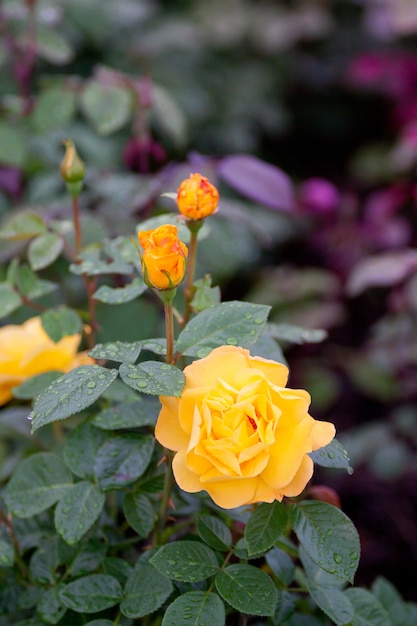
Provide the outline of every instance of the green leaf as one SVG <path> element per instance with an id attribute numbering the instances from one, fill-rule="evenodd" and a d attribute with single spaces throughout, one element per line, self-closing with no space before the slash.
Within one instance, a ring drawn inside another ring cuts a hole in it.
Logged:
<path id="1" fill-rule="evenodd" d="M 13 388 L 12 391 L 14 397 L 19 399 L 26 400 L 33 399 L 43 391 L 55 380 L 62 376 L 62 372 L 61 373 L 53 370 L 30 377 L 18 386 Z"/>
<path id="2" fill-rule="evenodd" d="M 271 307 L 236 301 L 222 303 L 204 310 L 187 324 L 178 337 L 177 348 L 179 353 L 186 356 L 194 356 L 200 358 L 207 356 L 214 348 L 224 345 L 233 345 L 245 348 L 256 342 L 266 322 Z"/>
<path id="3" fill-rule="evenodd" d="M 353 474 L 353 470 L 349 463 L 349 457 L 347 452 L 335 437 L 328 445 L 323 447 L 316 451 L 309 454 L 309 455 L 317 465 L 330 468 L 345 469 L 349 474 Z"/>
<path id="4" fill-rule="evenodd" d="M 159 400 L 153 396 L 142 395 L 137 401 L 124 403 L 105 409 L 97 414 L 93 419 L 93 424 L 98 428 L 105 430 L 112 430 L 137 428 L 145 426 L 155 426 L 156 420 L 161 407 Z"/>
<path id="5" fill-rule="evenodd" d="M 74 263 L 70 265 L 70 271 L 74 274 L 79 275 L 86 274 L 90 276 L 113 274 L 125 274 L 129 275 L 133 272 L 133 267 L 121 258 L 111 259 L 109 257 L 101 258 L 101 248 L 97 246 L 90 248 L 79 255 L 82 263 Z"/>
<path id="6" fill-rule="evenodd" d="M 160 338 L 153 338 L 151 339 L 144 340 L 140 343 L 142 343 L 142 349 L 147 350 L 154 353 L 162 356 L 166 356 L 166 339 Z"/>
<path id="7" fill-rule="evenodd" d="M 114 621 L 106 619 L 98 619 L 87 623 L 85 626 L 112 626 L 114 625 Z"/>
<path id="8" fill-rule="evenodd" d="M 115 436 L 106 440 L 97 452 L 94 466 L 96 475 L 100 485 L 103 490 L 121 487 L 132 483 L 144 473 L 151 459 L 155 441 L 154 437 L 149 435 L 131 434 Z"/>
<path id="9" fill-rule="evenodd" d="M 133 342 L 115 341 L 102 344 L 97 344 L 93 349 L 88 352 L 90 356 L 96 359 L 106 359 L 122 363 L 127 362 L 134 363 L 137 359 L 141 350 L 141 342 L 137 341 Z"/>
<path id="10" fill-rule="evenodd" d="M 281 324 L 267 323 L 266 332 L 276 340 L 295 344 L 314 343 L 318 343 L 324 341 L 327 337 L 327 332 L 322 329 L 312 329 L 290 324 Z"/>
<path id="11" fill-rule="evenodd" d="M 94 460 L 97 452 L 107 438 L 107 434 L 92 426 L 89 420 L 85 420 L 65 436 L 63 453 L 65 462 L 70 469 L 76 476 L 86 479 L 91 479 L 95 478 L 94 467 Z"/>
<path id="12" fill-rule="evenodd" d="M 61 128 L 69 122 L 75 113 L 75 91 L 66 88 L 64 84 L 47 89 L 39 94 L 36 99 L 35 108 L 30 119 L 36 132 L 41 133 L 45 133 L 54 128 Z"/>
<path id="13" fill-rule="evenodd" d="M 57 552 L 57 542 L 49 538 L 41 539 L 39 546 L 32 555 L 29 564 L 29 569 L 30 579 L 36 583 L 43 585 L 48 584 L 53 586 L 56 582 L 56 575 L 55 571 L 59 564 L 59 560 Z"/>
<path id="14" fill-rule="evenodd" d="M 14 547 L 9 533 L 4 523 L 0 523 L 0 567 L 12 567 L 14 562 Z"/>
<path id="15" fill-rule="evenodd" d="M 67 493 L 72 485 L 72 476 L 63 463 L 61 457 L 49 452 L 41 452 L 33 455 L 22 461 L 12 476 L 3 493 L 3 497 L 10 512 L 20 518 L 28 518 L 48 509 Z"/>
<path id="16" fill-rule="evenodd" d="M 37 610 L 42 619 L 46 622 L 52 624 L 57 624 L 66 612 L 67 608 L 62 603 L 59 597 L 59 592 L 64 586 L 61 582 L 59 584 L 45 591 L 37 605 Z"/>
<path id="17" fill-rule="evenodd" d="M 0 239 L 11 241 L 21 241 L 33 238 L 46 232 L 47 228 L 45 223 L 41 217 L 36 213 L 32 211 L 22 211 L 16 214 L 15 214 L 3 224 L 0 233 Z M 0 146 L 1 144 L 1 131 L 0 133 Z"/>
<path id="18" fill-rule="evenodd" d="M 67 564 L 68 567 L 67 574 L 73 577 L 87 574 L 87 573 L 95 571 L 102 563 L 107 551 L 108 545 L 106 541 L 95 538 L 81 542 L 73 548 L 74 554 Z M 68 548 L 67 544 L 63 544 Z"/>
<path id="19" fill-rule="evenodd" d="M 191 303 L 192 309 L 196 312 L 200 312 L 212 306 L 220 304 L 221 299 L 220 288 L 217 286 L 212 288 L 211 283 L 212 279 L 210 275 L 206 275 L 205 277 L 194 282 L 195 292 Z"/>
<path id="20" fill-rule="evenodd" d="M 300 557 L 306 573 L 306 584 L 312 598 L 324 613 L 338 626 L 342 626 L 351 622 L 354 616 L 354 612 L 352 604 L 341 589 L 344 583 L 341 579 L 324 571 L 306 554 L 305 550 L 301 546 L 300 551 Z"/>
<path id="21" fill-rule="evenodd" d="M 227 551 L 230 549 L 232 542 L 232 536 L 230 531 L 226 524 L 216 517 L 210 515 L 202 514 L 197 516 L 197 530 L 199 535 L 203 541 L 216 550 Z"/>
<path id="22" fill-rule="evenodd" d="M 2 164 L 20 168 L 25 165 L 27 154 L 27 142 L 24 131 L 21 127 L 14 126 L 6 122 L 0 122 L 0 161 Z"/>
<path id="23" fill-rule="evenodd" d="M 209 578 L 219 571 L 219 566 L 214 552 L 208 547 L 200 542 L 184 540 L 185 541 L 178 541 L 162 546 L 151 558 L 149 562 L 157 568 L 164 575 L 172 579 L 187 582 L 195 582 Z"/>
<path id="24" fill-rule="evenodd" d="M 62 65 L 67 63 L 73 58 L 73 51 L 65 37 L 58 30 L 48 28 L 42 24 L 38 24 L 36 37 L 37 53 L 40 57 L 51 63 L 58 65 Z"/>
<path id="25" fill-rule="evenodd" d="M 274 500 L 273 504 L 265 503 L 259 504 L 249 519 L 245 531 L 245 537 L 249 555 L 257 554 L 257 553 L 268 550 L 278 539 L 285 529 L 287 522 L 287 510 L 284 504 Z"/>
<path id="26" fill-rule="evenodd" d="M 282 549 L 274 547 L 266 554 L 266 562 L 274 574 L 283 585 L 287 586 L 294 580 L 295 566 L 289 555 Z"/>
<path id="27" fill-rule="evenodd" d="M 55 342 L 59 342 L 62 338 L 80 333 L 82 326 L 82 322 L 78 314 L 74 311 L 64 306 L 47 310 L 41 314 L 41 320 L 43 328 L 51 339 Z"/>
<path id="28" fill-rule="evenodd" d="M 95 522 L 98 518 L 104 505 L 105 497 L 98 487 L 92 483 L 82 481 L 74 485 L 58 503 L 55 512 L 55 525 L 59 534 L 69 545 L 73 545 L 82 538 Z"/>
<path id="29" fill-rule="evenodd" d="M 93 298 L 99 301 L 109 304 L 123 304 L 134 300 L 148 289 L 147 287 L 141 278 L 135 278 L 131 283 L 121 288 L 112 288 L 106 285 L 101 286 L 93 295 Z"/>
<path id="30" fill-rule="evenodd" d="M 62 602 L 69 608 L 79 613 L 93 613 L 104 610 L 117 604 L 122 599 L 123 593 L 119 582 L 114 577 L 103 574 L 94 574 L 78 579 L 68 584 L 59 592 L 59 596 Z"/>
<path id="31" fill-rule="evenodd" d="M 28 258 L 31 269 L 36 271 L 47 267 L 53 263 L 59 256 L 63 249 L 63 239 L 54 233 L 45 233 L 33 239 L 28 248 Z"/>
<path id="32" fill-rule="evenodd" d="M 31 270 L 27 264 L 24 264 L 18 268 L 16 274 L 16 285 L 20 293 L 27 296 L 35 287 L 38 280 L 37 275 Z"/>
<path id="33" fill-rule="evenodd" d="M 167 608 L 162 621 L 162 626 L 184 626 L 185 622 L 189 626 L 206 626 L 211 625 L 224 626 L 226 617 L 224 605 L 217 594 L 211 592 L 197 591 L 189 591 L 178 598 Z"/>
<path id="34" fill-rule="evenodd" d="M 130 526 L 141 536 L 146 538 L 153 529 L 155 520 L 155 515 L 151 501 L 145 495 L 134 493 L 125 495 L 123 503 L 123 512 Z"/>
<path id="35" fill-rule="evenodd" d="M 296 599 L 295 594 L 284 589 L 277 588 L 277 602 L 273 618 L 274 622 L 273 623 L 277 625 L 280 624 L 284 624 L 287 619 L 293 614 L 295 609 Z M 288 621 L 288 626 L 290 624 Z"/>
<path id="36" fill-rule="evenodd" d="M 0 300 L 1 304 L 0 309 L 0 319 L 5 317 L 9 315 L 21 306 L 22 302 L 21 298 L 16 292 L 11 284 L 7 282 L 2 282 L 0 285 Z"/>
<path id="37" fill-rule="evenodd" d="M 391 626 L 391 621 L 389 616 L 377 598 L 368 591 L 360 588 L 350 588 L 344 592 L 352 604 L 355 612 L 354 618 L 351 622 L 352 626 Z"/>
<path id="38" fill-rule="evenodd" d="M 215 585 L 221 597 L 237 611 L 253 615 L 270 616 L 274 614 L 276 603 L 276 589 L 271 578 L 266 573 L 254 566 L 245 564 L 234 564 L 228 566 L 217 575 L 215 579 Z"/>
<path id="39" fill-rule="evenodd" d="M 185 378 L 183 372 L 176 367 L 168 364 L 157 361 L 148 361 L 135 365 L 128 363 L 123 363 L 120 367 L 119 372 L 124 383 L 139 392 L 153 395 L 174 396 L 180 396 L 185 383 Z"/>
<path id="40" fill-rule="evenodd" d="M 359 537 L 356 529 L 350 519 L 341 511 L 337 508 L 324 502 L 305 501 L 292 506 L 290 510 L 290 521 L 299 541 L 310 558 L 326 571 L 352 583 L 359 562 L 360 548 Z"/>
<path id="41" fill-rule="evenodd" d="M 128 580 L 125 587 L 124 594 L 124 598 L 120 605 L 121 614 L 129 618 L 139 618 L 152 613 L 162 606 L 162 605 L 173 591 L 173 585 L 170 579 L 159 572 L 151 565 L 147 563 L 138 563 Z"/>
<path id="42" fill-rule="evenodd" d="M 183 148 L 186 141 L 187 128 L 186 127 L 186 117 L 184 113 L 172 96 L 170 91 L 159 85 L 153 84 L 152 89 L 152 105 L 151 114 L 160 130 L 162 130 L 175 145 L 178 148 Z"/>
<path id="43" fill-rule="evenodd" d="M 78 367 L 56 380 L 36 399 L 31 416 L 33 433 L 39 428 L 51 422 L 64 419 L 81 411 L 95 402 L 103 393 L 117 376 L 117 370 L 109 370 L 97 365 L 87 365 Z"/>
<path id="44" fill-rule="evenodd" d="M 108 135 L 123 127 L 127 122 L 131 116 L 133 105 L 132 95 L 127 89 L 113 85 L 103 84 L 97 81 L 90 81 L 81 94 L 80 101 L 83 112 L 98 134 L 104 135 Z"/>
<path id="45" fill-rule="evenodd" d="M 129 563 L 123 559 L 118 557 L 107 557 L 103 560 L 102 567 L 104 573 L 111 575 L 119 580 L 120 584 L 125 584 L 125 583 L 132 573 L 133 569 Z"/>
<path id="46" fill-rule="evenodd" d="M 394 626 L 407 626 L 411 623 L 408 619 L 408 613 L 407 606 L 404 602 L 400 594 L 394 586 L 387 580 L 383 577 L 379 576 L 372 585 L 372 592 L 379 601 L 389 616 Z M 416 614 L 417 612 L 417 605 L 416 607 Z"/>
<path id="47" fill-rule="evenodd" d="M 30 290 L 26 295 L 27 295 L 29 299 L 34 300 L 38 298 L 48 294 L 58 289 L 58 284 L 52 282 L 47 280 L 43 280 L 37 279 L 33 286 Z"/>

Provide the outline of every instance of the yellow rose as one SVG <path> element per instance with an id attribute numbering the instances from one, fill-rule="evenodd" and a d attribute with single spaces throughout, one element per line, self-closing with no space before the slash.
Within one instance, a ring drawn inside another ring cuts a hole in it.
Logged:
<path id="1" fill-rule="evenodd" d="M 76 354 L 81 338 L 79 334 L 67 336 L 55 343 L 47 334 L 42 326 L 40 317 L 33 317 L 21 325 L 10 325 L 0 328 L 0 406 L 9 401 L 12 397 L 11 389 L 20 384 L 29 377 L 52 370 L 56 370 L 64 373 L 80 365 L 94 363 L 92 359 L 84 352 Z"/>
<path id="2" fill-rule="evenodd" d="M 194 220 L 199 220 L 207 217 L 213 214 L 217 209 L 219 198 L 219 193 L 216 187 L 210 183 L 207 178 L 198 173 L 194 173 L 180 184 L 177 194 L 177 203 L 180 213 L 189 219 Z"/>
<path id="3" fill-rule="evenodd" d="M 143 249 L 142 262 L 142 268 L 145 280 L 149 285 L 160 290 L 172 289 L 182 282 L 186 271 L 186 261 L 188 253 L 187 247 L 177 236 L 178 230 L 176 226 L 170 225 L 163 225 L 154 230 L 142 231 L 138 233 L 139 242 Z"/>
<path id="4" fill-rule="evenodd" d="M 306 391 L 285 388 L 289 371 L 285 365 L 258 357 L 251 357 L 249 351 L 236 346 L 222 346 L 215 349 L 205 358 L 195 361 L 184 370 L 186 381 L 181 397 L 161 397 L 162 408 L 157 421 L 155 434 L 158 441 L 165 447 L 176 452 L 173 461 L 173 471 L 177 483 L 186 492 L 206 490 L 217 505 L 226 509 L 256 502 L 268 502 L 298 495 L 302 492 L 313 473 L 313 462 L 308 454 L 330 443 L 336 433 L 333 424 L 314 420 L 308 413 L 310 397 Z"/>

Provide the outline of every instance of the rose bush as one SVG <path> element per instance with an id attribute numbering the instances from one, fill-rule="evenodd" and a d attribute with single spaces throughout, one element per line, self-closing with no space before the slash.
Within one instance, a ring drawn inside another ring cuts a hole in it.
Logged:
<path id="1" fill-rule="evenodd" d="M 180 184 L 177 194 L 177 204 L 180 213 L 190 220 L 198 220 L 206 218 L 216 212 L 219 199 L 219 193 L 216 187 L 205 177 L 198 173 L 192 174 Z"/>
<path id="2" fill-rule="evenodd" d="M 54 370 L 66 373 L 79 365 L 94 363 L 93 359 L 84 352 L 77 353 L 81 338 L 80 333 L 64 337 L 57 342 L 52 341 L 43 328 L 40 317 L 34 317 L 29 319 L 21 325 L 8 325 L 0 329 L 0 405 L 3 405 L 12 398 L 12 388 L 19 385 L 26 379 L 35 375 Z"/>
<path id="3" fill-rule="evenodd" d="M 207 491 L 216 504 L 226 509 L 259 501 L 268 502 L 298 495 L 302 492 L 313 473 L 313 462 L 308 454 L 328 444 L 335 436 L 334 424 L 315 420 L 309 415 L 310 395 L 305 391 L 286 388 L 288 370 L 285 365 L 258 357 L 252 357 L 248 350 L 233 346 L 222 346 L 215 349 L 205 358 L 195 361 L 184 370 L 186 381 L 181 397 L 161 397 L 162 408 L 157 421 L 155 435 L 159 442 L 167 448 L 176 452 L 173 462 L 173 470 L 176 481 L 183 490 L 189 492 Z"/>
<path id="4" fill-rule="evenodd" d="M 161 290 L 172 289 L 182 282 L 186 271 L 186 261 L 188 253 L 187 247 L 177 236 L 178 230 L 176 226 L 167 224 L 152 230 L 139 232 L 138 235 L 139 242 L 144 251 L 141 256 L 142 264 L 142 269 L 144 276 L 145 282 L 150 286 Z"/>

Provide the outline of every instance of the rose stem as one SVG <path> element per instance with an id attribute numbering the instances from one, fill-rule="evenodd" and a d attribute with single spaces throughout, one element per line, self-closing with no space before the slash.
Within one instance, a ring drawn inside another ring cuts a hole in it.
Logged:
<path id="1" fill-rule="evenodd" d="M 96 286 L 96 279 L 88 277 L 86 274 L 82 274 L 82 277 L 86 290 L 88 302 L 89 316 L 91 331 L 85 334 L 85 338 L 89 349 L 93 348 L 95 344 L 95 331 L 97 326 L 96 315 L 96 305 L 93 296 Z M 75 242 L 76 258 L 80 253 L 82 248 L 82 231 L 81 227 L 78 195 L 72 195 L 73 219 Z M 75 262 L 81 262 L 77 257 Z"/>
<path id="2" fill-rule="evenodd" d="M 172 455 L 170 451 L 166 449 L 164 451 L 166 462 L 166 466 L 164 482 L 164 486 L 161 499 L 159 515 L 154 534 L 154 545 L 158 545 L 162 540 L 162 535 L 166 521 L 173 479 L 171 466 L 172 460 Z M 165 292 L 164 303 L 166 334 L 166 363 L 171 364 L 174 358 L 174 321 L 172 300 L 175 293 L 175 289 L 171 293 Z"/>
<path id="3" fill-rule="evenodd" d="M 188 264 L 188 268 L 184 293 L 185 297 L 185 309 L 183 319 L 183 326 L 187 323 L 191 314 L 191 303 L 193 296 L 193 287 L 196 265 L 197 254 L 198 234 L 198 230 L 190 230 L 191 234 L 189 246 Z"/>

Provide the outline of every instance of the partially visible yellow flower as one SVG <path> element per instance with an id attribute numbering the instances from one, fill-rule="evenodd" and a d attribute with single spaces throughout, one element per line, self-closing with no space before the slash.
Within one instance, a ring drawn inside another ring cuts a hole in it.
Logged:
<path id="1" fill-rule="evenodd" d="M 198 220 L 206 218 L 216 212 L 219 199 L 219 193 L 216 187 L 205 177 L 198 173 L 192 174 L 180 184 L 177 194 L 177 203 L 180 213 L 190 220 Z"/>
<path id="2" fill-rule="evenodd" d="M 72 140 L 68 139 L 63 143 L 66 149 L 64 157 L 60 165 L 60 172 L 63 179 L 66 183 L 78 183 L 83 181 L 85 174 L 85 167 L 84 163 L 79 156 L 74 144 Z"/>
<path id="3" fill-rule="evenodd" d="M 143 249 L 143 253 L 141 257 L 142 262 L 142 266 L 145 282 L 150 286 L 160 290 L 173 289 L 181 283 L 186 273 L 186 262 L 188 254 L 187 246 L 177 237 L 178 231 L 177 226 L 171 225 L 163 225 L 153 230 L 145 231 L 140 231 L 138 234 L 139 243 Z"/>
<path id="4" fill-rule="evenodd" d="M 55 343 L 47 334 L 42 326 L 40 317 L 32 317 L 21 325 L 8 325 L 0 328 L 0 405 L 5 405 L 12 397 L 11 389 L 20 384 L 29 377 L 49 371 L 54 370 L 65 373 L 80 365 L 95 363 L 85 352 L 76 353 L 81 339 L 80 334 L 67 336 Z"/>
<path id="5" fill-rule="evenodd" d="M 215 349 L 205 358 L 195 361 L 184 370 L 186 381 L 181 398 L 160 396 L 162 406 L 155 429 L 156 438 L 165 447 L 176 452 L 173 462 L 173 471 L 177 483 L 186 492 L 206 490 L 217 505 L 226 509 L 257 502 L 268 502 L 298 495 L 303 491 L 313 472 L 313 461 L 308 454 L 330 443 L 336 432 L 332 423 L 314 420 L 309 414 L 310 396 L 306 391 L 286 388 L 288 370 L 285 365 L 258 357 L 251 357 L 249 351 L 236 346 L 222 346 Z"/>

